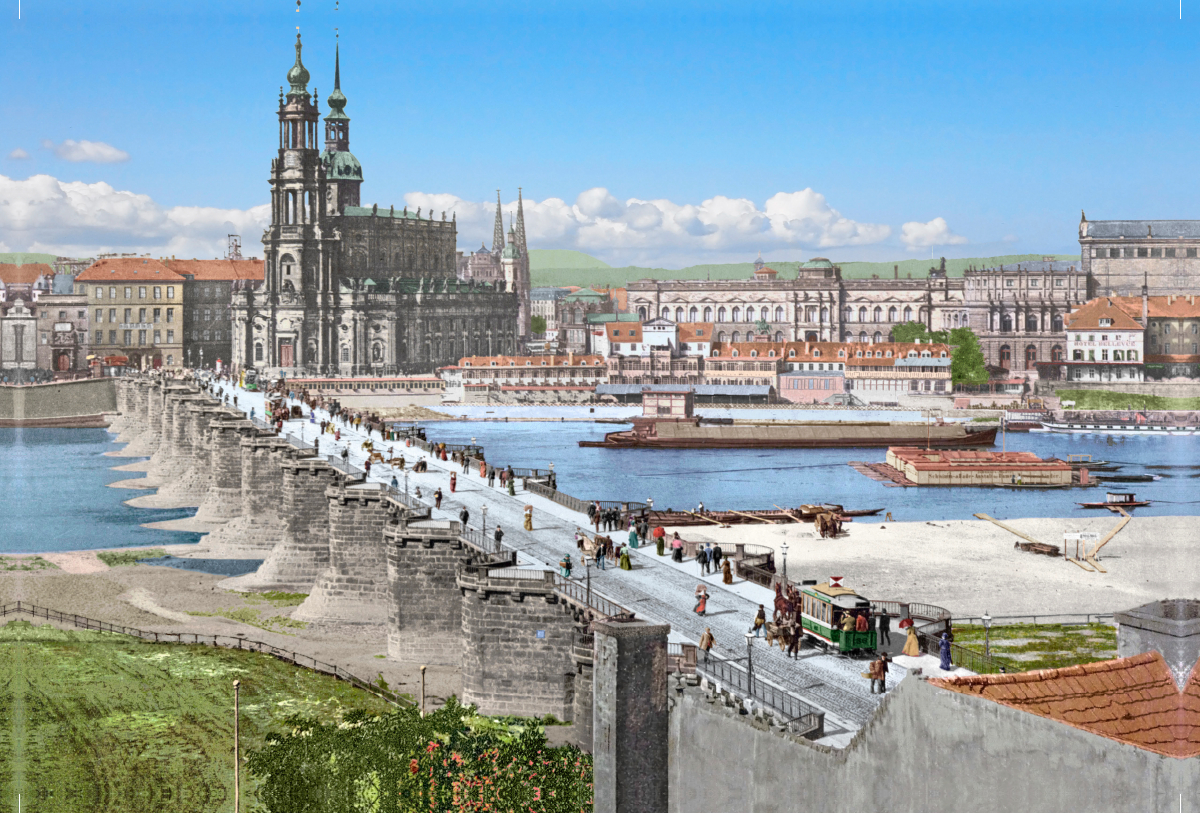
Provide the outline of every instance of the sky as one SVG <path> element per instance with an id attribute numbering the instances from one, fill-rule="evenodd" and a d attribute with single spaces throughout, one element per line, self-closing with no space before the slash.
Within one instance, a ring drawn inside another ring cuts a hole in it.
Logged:
<path id="1" fill-rule="evenodd" d="M 271 158 L 276 155 L 278 92 L 295 57 L 296 26 L 303 37 L 303 57 L 324 116 L 333 81 L 334 29 L 338 29 L 352 151 L 364 166 L 363 202 L 455 212 L 464 251 L 490 240 L 497 188 L 509 213 L 522 186 L 531 248 L 578 249 L 615 265 L 663 266 L 820 256 L 844 261 L 1076 252 L 1080 210 L 1093 219 L 1198 218 L 1200 3 L 1185 2 L 923 2 L 705 2 L 387 2 L 292 0 L 123 1 L 19 0 L 4 0 L 0 20 L 5 96 L 0 142 L 0 251 L 43 251 L 78 256 L 113 250 L 208 258 L 222 255 L 227 232 L 243 234 L 243 254 L 261 256 Z"/>

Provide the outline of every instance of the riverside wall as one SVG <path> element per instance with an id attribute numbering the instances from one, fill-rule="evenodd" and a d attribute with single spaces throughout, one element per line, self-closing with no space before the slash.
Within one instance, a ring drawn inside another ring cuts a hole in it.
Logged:
<path id="1" fill-rule="evenodd" d="M 116 379 L 110 378 L 94 378 L 33 385 L 0 385 L 0 427 L 38 427 L 91 428 L 106 427 L 109 423 L 108 415 L 118 411 Z"/>

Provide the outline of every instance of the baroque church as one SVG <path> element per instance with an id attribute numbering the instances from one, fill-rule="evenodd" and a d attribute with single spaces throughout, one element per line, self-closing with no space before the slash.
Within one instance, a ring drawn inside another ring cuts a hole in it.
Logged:
<path id="1" fill-rule="evenodd" d="M 307 92 L 308 72 L 301 61 L 301 37 L 297 34 L 295 63 L 287 74 L 289 90 L 279 98 L 279 148 L 271 164 L 271 224 L 264 232 L 265 278 L 261 287 L 244 286 L 233 292 L 234 364 L 290 375 L 392 375 L 433 371 L 466 355 L 512 355 L 528 329 L 528 266 L 523 217 L 505 249 L 508 275 L 485 283 L 457 278 L 456 218 L 428 211 L 361 206 L 362 166 L 350 151 L 347 100 L 340 87 L 340 48 L 335 60 L 334 90 L 328 98 L 324 151 L 318 147 L 319 106 L 316 90 Z"/>

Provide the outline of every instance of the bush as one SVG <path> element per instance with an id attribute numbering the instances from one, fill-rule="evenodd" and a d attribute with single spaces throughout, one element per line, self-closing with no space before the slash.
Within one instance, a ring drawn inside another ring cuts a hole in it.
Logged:
<path id="1" fill-rule="evenodd" d="M 164 549 L 141 549 L 139 550 L 113 551 L 104 551 L 96 554 L 98 559 L 110 567 L 127 566 L 136 564 L 141 559 L 164 557 L 168 555 Z"/>

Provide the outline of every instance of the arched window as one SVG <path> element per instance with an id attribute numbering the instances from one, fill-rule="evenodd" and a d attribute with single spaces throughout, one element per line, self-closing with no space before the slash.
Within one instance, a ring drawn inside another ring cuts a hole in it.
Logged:
<path id="1" fill-rule="evenodd" d="M 733 307 L 731 312 L 732 316 L 731 322 L 739 322 L 741 319 L 741 311 L 739 307 Z"/>
<path id="2" fill-rule="evenodd" d="M 883 339 L 882 332 L 876 331 L 873 337 L 873 343 L 881 343 Z"/>
<path id="3" fill-rule="evenodd" d="M 675 321 L 678 323 L 683 322 L 684 318 L 684 309 L 681 307 L 676 307 L 675 312 Z"/>
<path id="4" fill-rule="evenodd" d="M 717 341 L 723 343 L 726 341 L 726 333 L 723 331 L 719 331 L 717 337 Z"/>
<path id="5" fill-rule="evenodd" d="M 1033 315 L 1027 316 L 1026 325 L 1026 332 L 1038 332 L 1038 318 Z"/>
<path id="6" fill-rule="evenodd" d="M 865 331 L 861 331 L 859 335 L 859 341 L 862 343 L 867 343 L 868 339 L 868 335 Z"/>
<path id="7" fill-rule="evenodd" d="M 698 311 L 697 307 L 693 306 L 689 309 L 688 318 L 689 322 L 696 322 L 698 315 Z"/>
<path id="8" fill-rule="evenodd" d="M 1013 328 L 1013 320 L 1011 314 L 1003 314 L 1001 317 L 1001 332 L 1011 332 Z"/>
<path id="9" fill-rule="evenodd" d="M 781 306 L 777 306 L 775 310 L 775 314 L 774 319 L 776 322 L 780 322 L 784 321 L 784 308 Z"/>
<path id="10" fill-rule="evenodd" d="M 826 307 L 822 307 L 820 311 L 820 319 L 821 323 L 827 323 L 829 320 L 829 309 Z"/>
<path id="11" fill-rule="evenodd" d="M 1025 370 L 1031 370 L 1036 369 L 1037 353 L 1036 347 L 1030 344 L 1025 350 Z"/>
<path id="12" fill-rule="evenodd" d="M 795 349 L 790 349 L 789 352 L 788 357 L 790 358 L 794 358 L 796 354 Z"/>
<path id="13" fill-rule="evenodd" d="M 739 356 L 739 351 L 735 349 L 735 350 L 732 351 L 731 356 L 735 358 Z"/>
<path id="14" fill-rule="evenodd" d="M 722 306 L 718 308 L 717 317 L 718 322 L 726 322 L 726 308 Z"/>
<path id="15" fill-rule="evenodd" d="M 873 313 L 873 321 L 877 323 L 882 321 L 882 316 L 883 312 L 881 307 L 875 306 Z"/>
<path id="16" fill-rule="evenodd" d="M 745 314 L 745 322 L 755 322 L 755 309 L 752 307 L 747 307 Z"/>
<path id="17" fill-rule="evenodd" d="M 888 322 L 897 322 L 897 309 L 894 305 L 888 308 Z"/>
<path id="18" fill-rule="evenodd" d="M 731 338 L 732 343 L 736 343 L 740 342 L 740 331 L 734 331 L 732 335 L 732 340 Z"/>
<path id="19" fill-rule="evenodd" d="M 774 350 L 770 350 L 767 357 L 774 358 L 776 354 Z"/>
<path id="20" fill-rule="evenodd" d="M 1005 369 L 1009 369 L 1011 366 L 1011 349 L 1007 344 L 1000 347 L 999 360 L 1000 366 Z"/>
<path id="21" fill-rule="evenodd" d="M 912 310 L 910 306 L 905 306 L 903 313 L 903 318 L 905 322 L 912 321 Z"/>
<path id="22" fill-rule="evenodd" d="M 783 342 L 783 335 L 781 331 L 777 331 L 774 337 L 774 341 L 779 342 Z"/>
<path id="23" fill-rule="evenodd" d="M 1064 355 L 1063 348 L 1059 345 L 1053 345 L 1051 352 L 1051 361 L 1058 362 L 1064 361 Z"/>
<path id="24" fill-rule="evenodd" d="M 256 343 L 254 347 L 254 359 L 257 363 L 263 361 L 263 347 L 262 343 Z"/>
<path id="25" fill-rule="evenodd" d="M 1052 327 L 1052 332 L 1059 333 L 1063 332 L 1064 326 L 1063 317 L 1058 314 L 1054 314 L 1051 321 Z"/>
<path id="26" fill-rule="evenodd" d="M 712 307 L 706 306 L 703 312 L 703 322 L 712 322 Z"/>
<path id="27" fill-rule="evenodd" d="M 719 350 L 713 350 L 711 354 L 714 358 L 719 356 Z M 722 336 L 721 341 L 723 341 L 723 334 L 721 334 Z"/>
<path id="28" fill-rule="evenodd" d="M 670 315 L 670 309 L 667 307 L 663 307 L 660 314 L 662 319 L 668 319 L 669 321 Z"/>
<path id="29" fill-rule="evenodd" d="M 752 350 L 749 355 L 753 358 L 757 358 L 758 354 L 758 350 Z"/>
<path id="30" fill-rule="evenodd" d="M 846 322 L 853 321 L 854 312 L 852 307 L 846 305 L 845 311 L 844 318 Z"/>
<path id="31" fill-rule="evenodd" d="M 867 314 L 867 310 L 865 306 L 863 306 L 858 309 L 858 321 L 862 322 L 866 322 L 868 317 Z"/>
<path id="32" fill-rule="evenodd" d="M 644 306 L 638 308 L 638 314 L 640 320 L 645 321 L 646 317 L 646 310 Z"/>

